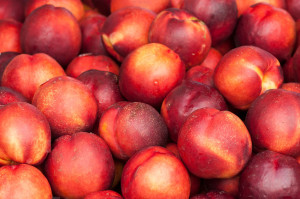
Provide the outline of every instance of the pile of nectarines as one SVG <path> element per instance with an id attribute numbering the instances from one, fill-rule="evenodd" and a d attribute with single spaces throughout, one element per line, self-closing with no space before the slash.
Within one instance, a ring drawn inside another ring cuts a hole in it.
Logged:
<path id="1" fill-rule="evenodd" d="M 257 199 L 300 199 L 300 0 L 0 0 L 0 199 L 49 199 L 54 198 L 77 199 Z"/>

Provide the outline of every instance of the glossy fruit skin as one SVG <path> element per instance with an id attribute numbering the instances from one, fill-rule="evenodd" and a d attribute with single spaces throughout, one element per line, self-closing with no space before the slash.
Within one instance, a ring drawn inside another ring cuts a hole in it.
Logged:
<path id="1" fill-rule="evenodd" d="M 253 157 L 250 161 L 247 166 L 241 174 L 240 181 L 239 194 L 239 198 L 243 199 L 250 198 L 255 198 L 259 199 L 266 198 L 288 198 L 295 199 L 299 198 L 300 192 L 300 164 L 294 158 L 275 152 L 267 150 L 259 153 Z"/>

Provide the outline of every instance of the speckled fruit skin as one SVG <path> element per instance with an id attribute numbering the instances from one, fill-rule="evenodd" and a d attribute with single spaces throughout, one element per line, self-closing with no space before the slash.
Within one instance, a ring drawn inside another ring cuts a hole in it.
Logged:
<path id="1" fill-rule="evenodd" d="M 193 14 L 199 19 L 203 21 L 209 28 L 212 40 L 212 45 L 214 46 L 225 40 L 229 38 L 229 37 L 233 32 L 238 19 L 237 16 L 238 12 L 237 7 L 235 0 L 213 0 L 215 1 L 207 0 L 184 0 L 183 10 L 184 8 Z"/>
<path id="2" fill-rule="evenodd" d="M 253 45 L 261 48 L 269 52 L 281 61 L 287 60 L 291 55 L 294 49 L 294 46 L 296 42 L 296 24 L 294 20 L 290 14 L 286 10 L 272 6 L 268 4 L 264 3 L 260 3 L 252 6 L 241 16 L 239 21 L 238 21 L 234 35 L 235 44 L 238 46 L 249 45 Z"/>
<path id="3" fill-rule="evenodd" d="M 97 117 L 97 102 L 94 96 L 90 90 L 80 81 L 74 78 L 66 76 L 62 76 L 60 77 L 56 77 L 49 80 L 39 87 L 34 96 L 32 102 L 46 117 L 50 124 L 53 137 L 58 137 L 62 135 L 68 134 L 72 134 L 81 131 L 88 131 L 92 130 L 92 129 Z"/>
<path id="4" fill-rule="evenodd" d="M 12 199 L 29 198 L 52 199 L 52 193 L 50 185 L 48 181 L 44 175 L 36 168 L 30 165 L 24 164 L 20 164 L 18 165 L 12 165 L 0 167 L 0 198 L 8 198 Z"/>
<path id="5" fill-rule="evenodd" d="M 124 167 L 122 175 L 121 184 L 122 192 L 124 199 L 132 199 L 136 198 L 153 199 L 151 198 L 159 199 L 163 199 L 167 198 L 172 199 L 188 199 L 190 192 L 190 186 L 191 186 L 188 172 L 181 161 L 176 157 L 171 152 L 164 148 L 157 146 L 153 146 L 140 151 L 138 153 L 128 160 Z"/>
<path id="6" fill-rule="evenodd" d="M 56 7 L 62 7 L 66 9 L 71 12 L 74 17 L 78 20 L 79 20 L 83 17 L 84 13 L 84 7 L 82 2 L 80 1 L 82 0 L 26 0 L 25 9 L 25 15 L 26 17 L 32 12 L 36 9 L 42 6 L 47 4 L 52 5 Z"/>
<path id="7" fill-rule="evenodd" d="M 155 13 L 147 9 L 142 8 L 138 7 L 126 7 L 115 12 L 108 16 L 102 27 L 102 40 L 105 47 L 108 53 L 118 61 L 122 62 L 127 55 L 135 49 L 148 43 L 148 34 L 150 26 L 152 22 L 156 15 Z"/>
<path id="8" fill-rule="evenodd" d="M 82 54 L 81 54 L 73 59 L 69 64 L 66 69 L 66 72 L 69 76 L 77 78 L 80 74 L 86 71 L 93 69 L 101 71 L 106 71 L 111 72 L 117 75 L 119 75 L 119 67 L 115 61 L 111 58 L 105 55 Z"/>
<path id="9" fill-rule="evenodd" d="M 250 133 L 252 138 L 253 144 L 257 149 L 261 150 L 268 149 L 274 151 L 279 152 L 283 154 L 295 156 L 300 155 L 300 121 L 297 119 L 300 114 L 300 94 L 282 89 L 273 89 L 266 92 L 255 100 L 249 109 L 246 116 L 245 123 Z"/>
<path id="10" fill-rule="evenodd" d="M 45 172 L 46 176 L 49 181 L 53 191 L 55 193 L 59 196 L 65 198 L 82 198 L 93 192 L 109 189 L 113 181 L 114 175 L 114 162 L 110 151 L 104 140 L 98 136 L 92 133 L 83 132 L 79 132 L 72 135 L 64 135 L 55 140 L 51 153 L 48 156 L 45 162 Z"/>
<path id="11" fill-rule="evenodd" d="M 191 113 L 183 124 L 180 130 L 177 144 L 181 158 L 190 172 L 199 177 L 208 179 L 213 178 L 229 178 L 235 176 L 243 169 L 250 157 L 252 152 L 252 144 L 249 132 L 243 122 L 239 117 L 228 111 L 222 111 L 212 108 L 202 108 Z"/>
<path id="12" fill-rule="evenodd" d="M 278 153 L 271 151 L 265 151 L 260 153 L 259 153 L 252 158 L 247 166 L 243 171 L 240 178 L 239 197 L 240 199 L 253 198 L 259 199 L 268 198 L 286 198 L 295 199 L 299 198 L 300 192 L 300 165 L 294 158 Z"/>
<path id="13" fill-rule="evenodd" d="M 0 105 L 4 105 L 15 102 L 29 102 L 29 100 L 20 93 L 10 88 L 6 87 L 0 86 Z"/>
<path id="14" fill-rule="evenodd" d="M 281 86 L 283 82 L 283 73 L 278 59 L 271 54 L 264 50 L 254 46 L 241 46 L 230 51 L 224 55 L 215 69 L 214 76 L 214 80 L 215 86 L 231 105 L 232 104 L 236 109 L 247 110 L 253 101 L 260 95 L 269 89 L 275 89 Z"/>
<path id="15" fill-rule="evenodd" d="M 118 10 L 123 8 L 132 6 L 144 8 L 152 11 L 156 13 L 158 13 L 164 10 L 169 7 L 170 1 L 168 0 L 150 0 L 152 1 L 146 0 L 137 0 L 139 1 L 133 0 L 121 0 L 123 1 L 115 0 L 111 0 L 111 12 L 114 12 Z"/>
<path id="16" fill-rule="evenodd" d="M 156 43 L 151 43 L 143 46 L 130 53 L 122 63 L 120 69 L 120 75 L 119 84 L 121 92 L 126 99 L 130 101 L 138 101 L 150 104 L 154 107 L 159 109 L 163 100 L 172 89 L 181 83 L 185 75 L 185 65 L 177 54 L 169 48 L 162 44 Z"/>
<path id="17" fill-rule="evenodd" d="M 167 95 L 162 104 L 161 109 L 161 114 L 168 127 L 169 137 L 175 142 L 177 142 L 179 130 L 186 119 L 192 112 L 200 108 L 208 107 L 215 108 L 221 110 L 227 110 L 227 105 L 222 95 L 214 88 L 197 82 L 191 81 L 184 81 L 176 87 Z"/>
<path id="18" fill-rule="evenodd" d="M 211 46 L 211 38 L 209 30 L 207 26 L 200 20 L 198 18 L 187 11 L 182 9 L 173 8 L 169 8 L 161 12 L 157 15 L 153 21 L 149 30 L 149 42 L 154 43 L 160 43 L 165 45 L 171 49 L 178 54 L 185 64 L 187 68 L 194 66 L 201 63 L 206 57 L 208 53 Z"/>
<path id="19" fill-rule="evenodd" d="M 19 92 L 23 95 L 30 100 L 32 100 L 33 96 L 40 85 L 51 79 L 55 77 L 62 76 L 66 75 L 64 70 L 60 64 L 54 59 L 48 55 L 43 53 L 38 53 L 33 55 L 23 54 L 18 55 L 12 60 L 10 62 L 6 67 L 3 73 L 1 84 L 3 86 L 9 87 Z"/>
<path id="20" fill-rule="evenodd" d="M 147 104 L 139 102 L 124 102 L 119 102 L 111 106 L 103 113 L 99 123 L 99 134 L 108 144 L 114 156 L 120 159 L 126 160 L 128 159 L 137 152 L 147 147 L 152 146 L 162 146 L 166 145 L 168 136 L 167 127 L 162 118 L 156 109 Z"/>
<path id="21" fill-rule="evenodd" d="M 23 163 L 35 165 L 42 163 L 51 149 L 51 133 L 49 124 L 46 118 L 37 108 L 30 104 L 25 102 L 15 102 L 2 106 L 0 109 L 0 165 L 5 165 Z"/>
<path id="22" fill-rule="evenodd" d="M 79 24 L 76 19 L 67 9 L 60 7 L 55 7 L 52 5 L 45 5 L 34 10 L 26 19 L 22 26 L 20 40 L 21 38 L 21 47 L 24 53 L 30 54 L 41 53 L 45 53 L 49 55 L 55 59 L 65 68 L 73 58 L 77 56 L 80 50 L 82 37 L 80 28 Z"/>

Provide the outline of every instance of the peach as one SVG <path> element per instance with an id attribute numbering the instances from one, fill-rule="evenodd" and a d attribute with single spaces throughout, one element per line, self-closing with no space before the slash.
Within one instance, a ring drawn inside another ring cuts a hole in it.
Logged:
<path id="1" fill-rule="evenodd" d="M 300 2 L 297 0 L 286 0 L 286 8 L 288 12 L 292 15 L 295 20 L 296 20 L 300 19 Z"/>
<path id="2" fill-rule="evenodd" d="M 15 102 L 29 102 L 29 100 L 20 93 L 10 88 L 1 86 L 0 89 L 0 105 L 4 105 Z"/>
<path id="3" fill-rule="evenodd" d="M 213 46 L 213 48 L 215 48 L 217 50 L 223 55 L 230 51 L 231 50 L 236 47 L 234 42 L 233 35 L 233 33 L 229 38 L 221 42 L 216 45 Z"/>
<path id="4" fill-rule="evenodd" d="M 92 129 L 97 117 L 97 102 L 94 96 L 90 90 L 80 81 L 74 78 L 66 76 L 61 76 L 50 79 L 38 88 L 32 100 L 32 104 L 36 106 L 47 118 L 51 127 L 53 137 L 58 137 L 67 134 L 72 134 L 81 131 L 88 131 L 92 130 Z"/>
<path id="5" fill-rule="evenodd" d="M 211 46 L 211 38 L 209 30 L 205 24 L 200 20 L 196 17 L 188 12 L 182 9 L 173 8 L 169 8 L 159 13 L 155 18 L 150 27 L 149 32 L 149 43 L 160 43 L 165 45 L 177 53 L 185 64 L 187 68 L 200 64 L 204 60 L 208 53 Z"/>
<path id="6" fill-rule="evenodd" d="M 274 89 L 267 91 L 255 100 L 249 109 L 246 116 L 245 123 L 250 133 L 252 138 L 253 144 L 257 149 L 262 150 L 266 149 L 278 152 L 284 154 L 294 156 L 300 155 L 300 121 L 298 120 L 298 116 L 300 113 L 300 94 L 282 89 Z"/>
<path id="7" fill-rule="evenodd" d="M 266 151 L 259 153 L 253 157 L 247 166 L 243 171 L 240 178 L 239 197 L 240 199 L 253 198 L 261 198 L 262 195 L 266 198 L 292 198 L 294 199 L 299 198 L 300 192 L 300 166 L 294 158 L 278 153 L 271 151 Z"/>
<path id="8" fill-rule="evenodd" d="M 8 19 L 4 20 L 0 20 L 0 53 L 3 52 L 11 51 L 13 52 L 17 52 L 21 53 L 20 33 L 21 31 L 22 23 L 19 22 L 14 20 Z"/>
<path id="9" fill-rule="evenodd" d="M 63 198 L 83 198 L 87 195 L 94 192 L 108 189 L 111 185 L 114 175 L 114 164 L 112 156 L 105 141 L 95 134 L 83 132 L 79 132 L 72 135 L 65 135 L 55 140 L 52 151 L 48 156 L 45 162 L 45 173 L 54 193 Z"/>
<path id="10" fill-rule="evenodd" d="M 170 0 L 150 0 L 152 1 L 144 0 L 137 0 L 139 1 L 133 0 L 121 0 L 123 1 L 115 0 L 111 0 L 111 6 L 110 8 L 112 13 L 120 9 L 131 6 L 144 8 L 152 11 L 156 13 L 158 13 L 169 7 Z"/>
<path id="11" fill-rule="evenodd" d="M 296 41 L 296 25 L 294 20 L 290 14 L 286 10 L 272 6 L 268 4 L 263 3 L 259 3 L 252 6 L 241 16 L 237 25 L 236 30 L 234 35 L 234 39 L 237 46 L 248 45 L 253 45 L 261 48 L 271 53 L 281 61 L 286 60 L 290 57 L 294 48 Z"/>
<path id="12" fill-rule="evenodd" d="M 220 92 L 235 108 L 244 110 L 248 109 L 252 102 L 260 95 L 269 89 L 274 89 L 280 87 L 283 81 L 283 73 L 279 62 L 273 55 L 262 49 L 252 46 L 241 46 L 230 51 L 224 55 L 215 69 L 214 78 L 214 82 L 216 87 Z"/>
<path id="13" fill-rule="evenodd" d="M 126 99 L 130 101 L 140 101 L 151 105 L 157 108 L 160 108 L 163 101 L 167 94 L 174 88 L 181 83 L 185 75 L 185 65 L 177 54 L 169 48 L 162 44 L 156 43 L 149 43 L 137 49 L 127 56 L 125 60 L 122 63 L 120 70 L 120 75 L 119 84 L 121 92 Z"/>
<path id="14" fill-rule="evenodd" d="M 287 83 L 283 83 L 281 87 L 281 88 L 286 90 L 295 92 L 300 93 L 300 83 L 298 82 L 289 82 Z"/>
<path id="15" fill-rule="evenodd" d="M 0 53 L 0 86 L 1 84 L 3 73 L 6 67 L 11 60 L 16 56 L 20 54 L 21 53 L 15 52 L 8 52 L 10 51 L 6 52 Z"/>
<path id="16" fill-rule="evenodd" d="M 24 12 L 25 2 L 22 0 L 0 0 L 0 19 L 12 19 L 21 22 L 23 22 L 25 17 Z"/>
<path id="17" fill-rule="evenodd" d="M 237 7 L 235 0 L 213 0 L 215 1 L 207 0 L 185 0 L 184 3 L 183 8 L 189 11 L 193 14 L 199 19 L 203 21 L 209 28 L 212 40 L 212 45 L 216 45 L 221 42 L 227 39 L 233 32 L 238 19 L 237 16 L 238 12 Z"/>
<path id="18" fill-rule="evenodd" d="M 52 5 L 56 7 L 60 7 L 65 8 L 72 13 L 74 17 L 78 20 L 79 20 L 83 17 L 84 13 L 84 7 L 82 2 L 80 1 L 82 0 L 45 0 L 28 0 L 26 1 L 25 10 L 25 15 L 26 17 L 35 9 L 47 4 Z"/>
<path id="19" fill-rule="evenodd" d="M 76 19 L 67 9 L 60 7 L 55 7 L 52 5 L 45 5 L 38 8 L 27 17 L 22 27 L 21 32 L 21 46 L 24 53 L 30 54 L 41 53 L 45 53 L 49 55 L 55 59 L 64 67 L 75 57 L 77 56 L 80 50 L 81 46 L 81 36 L 82 38 L 80 27 Z"/>
<path id="20" fill-rule="evenodd" d="M 106 16 L 110 15 L 110 10 L 111 0 L 84 0 L 82 1 L 91 7 L 91 8 L 95 8 L 102 14 Z"/>
<path id="21" fill-rule="evenodd" d="M 180 130 L 177 143 L 180 155 L 188 170 L 195 175 L 201 178 L 229 178 L 235 176 L 243 169 L 250 157 L 252 152 L 252 144 L 249 132 L 241 119 L 234 114 L 228 111 L 220 111 L 214 108 L 201 108 L 191 113 L 183 124 Z"/>
<path id="22" fill-rule="evenodd" d="M 201 64 L 193 67 L 189 69 L 186 73 L 185 80 L 195 81 L 201 83 L 214 87 L 214 82 L 213 77 L 214 71 L 217 65 L 222 57 L 222 55 L 220 52 L 213 48 L 211 48 L 208 54 L 204 60 Z"/>
<path id="23" fill-rule="evenodd" d="M 95 55 L 99 55 L 100 54 L 104 55 L 108 55 L 103 44 L 101 36 L 101 30 L 104 23 L 106 19 L 106 17 L 100 14 L 95 14 L 90 16 L 86 16 L 81 19 L 79 23 L 81 29 L 82 37 L 82 42 L 81 53 L 91 53 Z"/>
<path id="24" fill-rule="evenodd" d="M 129 199 L 134 198 L 138 198 L 151 199 L 149 198 L 162 199 L 166 198 L 173 199 L 185 199 L 189 198 L 190 192 L 190 181 L 188 173 L 183 163 L 170 152 L 166 149 L 158 146 L 153 146 L 140 151 L 135 155 L 129 159 L 125 165 L 122 175 L 121 184 L 122 193 L 124 198 Z"/>
<path id="25" fill-rule="evenodd" d="M 0 110 L 0 156 L 0 165 L 4 165 L 22 163 L 30 164 L 34 165 L 42 163 L 46 156 L 51 150 L 51 133 L 49 123 L 45 117 L 37 108 L 30 104 L 25 102 L 15 102 L 3 106 Z"/>
<path id="26" fill-rule="evenodd" d="M 27 98 L 31 100 L 38 87 L 50 79 L 56 77 L 66 75 L 61 65 L 58 64 L 56 60 L 46 54 L 42 53 L 32 55 L 24 54 L 18 55 L 12 60 L 10 62 L 6 67 L 3 74 L 1 83 L 3 87 L 4 86 L 9 87 L 19 92 Z"/>
<path id="27" fill-rule="evenodd" d="M 118 158 L 118 159 L 127 160 L 137 152 L 147 147 L 152 146 L 163 146 L 167 144 L 168 133 L 166 125 L 163 120 L 158 111 L 151 106 L 147 104 L 139 102 L 126 102 L 122 101 L 115 104 L 110 107 L 103 113 L 99 123 L 99 135 L 106 141 L 110 148 L 114 156 Z"/>
<path id="28" fill-rule="evenodd" d="M 119 67 L 114 60 L 113 61 L 110 57 L 103 55 L 83 54 L 81 54 L 73 59 L 69 64 L 66 69 L 66 71 L 67 75 L 76 78 L 82 73 L 92 69 L 95 69 L 101 71 L 106 71 L 111 72 L 117 75 L 119 75 Z"/>
<path id="29" fill-rule="evenodd" d="M 88 70 L 77 77 L 77 79 L 84 83 L 92 92 L 94 95 L 98 103 L 98 116 L 100 117 L 104 111 L 112 105 L 120 101 L 124 101 L 125 100 L 122 96 L 119 89 L 118 82 L 118 76 L 110 72 L 104 71 L 92 70 Z"/>
<path id="30" fill-rule="evenodd" d="M 185 81 L 179 85 L 172 90 L 166 97 L 163 102 L 161 108 L 161 114 L 165 121 L 167 125 L 170 138 L 175 142 L 177 142 L 178 136 L 179 131 L 182 125 L 188 116 L 194 111 L 201 108 L 208 107 L 215 108 L 221 110 L 227 110 L 227 106 L 225 101 L 222 95 L 214 88 L 197 82 L 191 81 Z"/>
<path id="31" fill-rule="evenodd" d="M 101 191 L 92 193 L 87 195 L 87 196 L 83 198 L 85 199 L 123 199 L 123 197 L 118 193 L 112 190 L 104 190 L 106 191 Z"/>
<path id="32" fill-rule="evenodd" d="M 294 70 L 294 66 L 293 66 L 294 64 L 293 57 L 290 57 L 284 64 L 282 68 L 284 77 L 284 81 L 287 82 L 293 82 L 297 81 L 297 78 Z"/>
<path id="33" fill-rule="evenodd" d="M 155 17 L 155 13 L 149 10 L 143 8 L 135 7 L 128 7 L 119 10 L 111 14 L 106 20 L 103 25 L 102 30 L 102 39 L 105 47 L 109 54 L 119 61 L 122 62 L 125 57 L 131 52 L 135 49 L 143 45 L 148 43 L 148 34 L 150 26 Z"/>
<path id="34" fill-rule="evenodd" d="M 18 199 L 23 198 L 31 198 L 48 199 L 52 199 L 52 193 L 51 188 L 48 181 L 44 175 L 36 168 L 32 166 L 25 164 L 18 165 L 13 165 L 0 167 L 0 198 Z"/>
<path id="35" fill-rule="evenodd" d="M 266 3 L 279 8 L 286 9 L 286 1 L 288 0 L 236 0 L 238 11 L 238 15 L 239 17 L 251 6 L 258 3 Z"/>
<path id="36" fill-rule="evenodd" d="M 184 2 L 184 0 L 170 0 L 170 7 L 175 8 L 179 8 L 180 10 L 183 6 Z"/>
<path id="37" fill-rule="evenodd" d="M 298 38 L 297 42 L 297 46 L 300 46 L 300 20 L 299 18 L 296 22 L 296 24 L 297 36 L 296 37 Z"/>

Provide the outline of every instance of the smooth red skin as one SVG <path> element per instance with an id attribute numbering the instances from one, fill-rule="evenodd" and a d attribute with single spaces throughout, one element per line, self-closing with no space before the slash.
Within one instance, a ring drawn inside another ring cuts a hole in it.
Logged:
<path id="1" fill-rule="evenodd" d="M 170 7 L 175 8 L 179 8 L 180 10 L 183 6 L 184 2 L 184 0 L 170 0 Z"/>
<path id="2" fill-rule="evenodd" d="M 92 129 L 97 117 L 97 102 L 94 96 L 90 90 L 80 81 L 76 79 L 66 76 L 62 76 L 60 77 L 56 77 L 49 80 L 38 88 L 33 98 L 32 103 L 34 105 L 45 115 L 48 120 L 51 127 L 53 137 L 58 137 L 62 135 L 71 134 L 81 131 L 88 131 L 92 130 Z"/>
<path id="3" fill-rule="evenodd" d="M 73 15 L 77 20 L 79 20 L 83 17 L 84 13 L 84 7 L 82 2 L 80 1 L 82 0 L 45 0 L 28 0 L 26 1 L 25 10 L 25 15 L 26 17 L 34 10 L 44 5 L 48 4 L 52 5 L 56 7 L 62 7 L 68 9 Z"/>
<path id="4" fill-rule="evenodd" d="M 151 0 L 153 1 L 145 0 L 121 0 L 123 1 L 115 0 L 111 0 L 111 8 L 110 8 L 112 13 L 118 10 L 126 7 L 133 6 L 147 9 L 153 11 L 153 12 L 158 13 L 168 8 L 170 3 L 170 0 Z"/>
<path id="5" fill-rule="evenodd" d="M 238 11 L 238 17 L 239 17 L 251 6 L 258 3 L 262 2 L 267 3 L 271 5 L 279 8 L 286 9 L 286 1 L 288 0 L 236 0 Z"/>
<path id="6" fill-rule="evenodd" d="M 202 185 L 201 180 L 200 178 L 190 173 L 189 173 L 191 184 L 190 196 L 192 196 L 198 194 L 201 189 Z M 181 160 L 181 159 L 177 145 L 178 144 L 173 143 L 169 143 L 166 145 L 166 149 L 167 149 L 174 154 L 177 158 Z"/>
<path id="7" fill-rule="evenodd" d="M 237 25 L 236 30 L 234 35 L 234 39 L 237 46 L 248 45 L 253 45 L 261 48 L 271 53 L 281 61 L 286 60 L 290 57 L 294 48 L 296 41 L 296 25 L 294 20 L 290 14 L 286 10 L 272 6 L 268 4 L 263 3 L 259 3 L 252 6 L 241 16 Z"/>
<path id="8" fill-rule="evenodd" d="M 33 55 L 23 54 L 18 55 L 12 59 L 5 69 L 2 77 L 1 84 L 3 86 L 9 87 L 19 92 L 23 95 L 30 100 L 32 100 L 33 96 L 40 85 L 41 85 L 52 78 L 66 75 L 61 65 L 55 60 L 51 57 L 46 54 L 42 53 L 38 53 Z"/>
<path id="9" fill-rule="evenodd" d="M 21 0 L 0 0 L 0 19 L 13 19 L 20 22 L 23 22 L 25 17 L 24 12 L 25 3 Z"/>
<path id="10" fill-rule="evenodd" d="M 273 55 L 262 49 L 252 46 L 242 46 L 232 50 L 223 56 L 216 68 L 214 72 L 214 82 L 215 86 L 226 99 L 237 109 L 246 110 L 257 97 L 267 90 L 280 87 L 283 81 L 283 73 L 279 62 Z"/>
<path id="11" fill-rule="evenodd" d="M 92 92 L 94 95 L 98 103 L 98 116 L 100 117 L 105 110 L 112 105 L 120 101 L 125 101 L 125 100 L 121 94 L 120 91 L 118 83 L 118 76 L 110 72 L 105 71 L 91 70 L 90 70 L 83 73 L 77 77 L 77 79 L 84 83 Z"/>
<path id="12" fill-rule="evenodd" d="M 10 164 L 23 163 L 35 165 L 42 163 L 51 149 L 51 133 L 49 123 L 45 117 L 37 108 L 30 104 L 25 102 L 16 102 L 3 106 L 0 110 L 0 130 L 1 134 L 0 145 L 0 165 L 6 165 Z"/>
<path id="13" fill-rule="evenodd" d="M 286 90 L 295 92 L 300 93 L 300 83 L 298 82 L 289 82 L 287 83 L 283 83 L 281 87 L 281 88 Z"/>
<path id="14" fill-rule="evenodd" d="M 144 45 L 148 43 L 148 34 L 150 26 L 156 15 L 155 13 L 149 10 L 143 8 L 135 7 L 126 7 L 115 12 L 108 16 L 102 27 L 102 39 L 105 47 L 109 54 L 119 61 L 122 62 L 125 57 L 131 52 L 137 48 Z"/>
<path id="15" fill-rule="evenodd" d="M 149 43 L 160 43 L 165 45 L 177 53 L 185 64 L 187 68 L 194 66 L 201 63 L 206 57 L 210 49 L 211 45 L 211 38 L 209 30 L 207 26 L 203 22 L 187 11 L 182 9 L 173 8 L 169 8 L 161 12 L 157 15 L 153 21 L 149 30 Z"/>
<path id="16" fill-rule="evenodd" d="M 87 196 L 83 198 L 85 199 L 123 199 L 123 197 L 118 193 L 114 191 L 110 190 L 104 190 L 106 191 L 101 191 L 92 193 L 87 195 Z"/>
<path id="17" fill-rule="evenodd" d="M 64 67 L 74 58 L 78 55 L 81 47 L 81 32 L 79 24 L 76 19 L 67 9 L 60 7 L 55 7 L 52 5 L 45 5 L 34 10 L 26 19 L 22 27 L 21 32 L 21 46 L 24 53 L 30 54 L 41 53 L 45 53 L 49 55 L 55 59 Z"/>
<path id="18" fill-rule="evenodd" d="M 213 46 L 213 48 L 220 52 L 223 56 L 224 55 L 228 52 L 236 47 L 233 39 L 233 33 L 229 38 L 221 42 L 216 45 Z"/>
<path id="19" fill-rule="evenodd" d="M 117 75 L 119 75 L 119 67 L 116 62 L 109 57 L 104 55 L 83 54 L 74 58 L 67 67 L 66 70 L 67 75 L 76 78 L 81 74 L 89 70 L 94 69 L 101 71 L 106 71 L 111 72 Z"/>
<path id="20" fill-rule="evenodd" d="M 292 62 L 293 62 L 292 65 L 294 77 L 297 82 L 300 82 L 300 46 L 298 46 L 292 58 L 293 59 Z"/>
<path id="21" fill-rule="evenodd" d="M 236 198 L 232 196 L 225 192 L 221 191 L 210 191 L 210 192 L 203 194 L 199 194 L 192 197 L 189 199 L 232 199 Z"/>
<path id="22" fill-rule="evenodd" d="M 181 83 L 185 75 L 185 65 L 176 53 L 164 45 L 156 43 L 151 43 L 138 48 L 129 55 L 126 58 L 122 63 L 120 70 L 120 75 L 119 84 L 121 92 L 126 99 L 130 101 L 138 101 L 150 104 L 151 105 L 156 108 L 160 108 L 163 101 L 167 94 L 174 88 Z"/>
<path id="23" fill-rule="evenodd" d="M 299 48 L 300 44 L 300 20 L 299 18 L 296 22 L 296 24 L 297 36 L 296 37 L 298 38 L 297 43 L 296 47 L 297 45 Z"/>
<path id="24" fill-rule="evenodd" d="M 239 175 L 231 178 L 219 179 L 214 179 L 206 180 L 204 183 L 208 189 L 209 190 L 214 190 L 214 189 L 223 191 L 235 197 L 238 197 L 239 189 L 239 180 L 240 176 Z"/>
<path id="25" fill-rule="evenodd" d="M 295 20 L 296 20 L 300 19 L 300 1 L 296 0 L 286 0 L 286 8 L 288 12 L 292 15 Z"/>
<path id="26" fill-rule="evenodd" d="M 6 67 L 11 60 L 16 56 L 20 54 L 21 53 L 13 52 L 2 52 L 4 53 L 0 53 L 0 86 L 1 84 L 3 73 Z"/>
<path id="27" fill-rule="evenodd" d="M 64 198 L 82 198 L 93 192 L 109 189 L 112 183 L 114 176 L 114 162 L 110 151 L 105 141 L 98 136 L 92 133 L 79 132 L 72 135 L 66 135 L 62 136 L 56 140 L 52 149 L 45 162 L 45 173 L 54 193 Z"/>
<path id="28" fill-rule="evenodd" d="M 9 104 L 15 102 L 29 102 L 29 100 L 20 93 L 10 88 L 1 86 L 0 89 L 0 105 L 4 105 Z"/>
<path id="29" fill-rule="evenodd" d="M 212 40 L 212 45 L 215 45 L 227 39 L 233 32 L 238 19 L 237 16 L 238 12 L 237 7 L 235 0 L 213 0 L 215 1 L 207 0 L 184 0 L 183 8 L 189 11 L 205 23 L 208 27 L 210 31 Z"/>
<path id="30" fill-rule="evenodd" d="M 20 164 L 18 165 L 13 165 L 0 167 L 0 198 L 8 198 L 12 199 L 29 198 L 52 199 L 52 193 L 50 185 L 48 181 L 44 175 L 36 168 L 32 166 L 25 164 Z"/>
<path id="31" fill-rule="evenodd" d="M 266 92 L 255 100 L 249 109 L 246 116 L 245 123 L 251 135 L 254 146 L 259 149 L 266 149 L 282 153 L 283 154 L 295 156 L 300 155 L 300 121 L 298 120 L 298 116 L 300 113 L 300 94 L 282 89 L 273 89 Z"/>
<path id="32" fill-rule="evenodd" d="M 124 198 L 128 199 L 135 198 L 142 198 L 146 199 L 151 198 L 162 199 L 166 198 L 173 199 L 177 199 L 188 198 L 190 193 L 190 182 L 189 175 L 187 171 L 182 162 L 166 149 L 158 146 L 154 146 L 140 151 L 138 153 L 128 160 L 124 167 L 122 175 L 121 184 L 122 193 Z"/>
<path id="33" fill-rule="evenodd" d="M 179 135 L 177 144 L 181 158 L 190 172 L 199 177 L 207 179 L 214 178 L 229 178 L 238 174 L 243 168 L 251 156 L 252 150 L 252 145 L 250 136 L 248 131 L 241 119 L 239 117 L 228 111 L 222 111 L 212 108 L 203 108 L 197 110 L 190 114 L 182 126 Z"/>
<path id="34" fill-rule="evenodd" d="M 222 54 L 218 51 L 213 48 L 211 48 L 208 54 L 204 60 L 200 65 L 195 66 L 191 68 L 187 71 L 185 76 L 185 80 L 195 81 L 201 83 L 214 87 L 214 82 L 213 77 L 214 71 L 217 65 L 222 57 Z"/>
<path id="35" fill-rule="evenodd" d="M 4 20 L 0 20 L 0 53 L 9 51 L 22 53 L 21 47 L 20 40 L 20 35 L 22 24 L 23 23 L 10 19 L 2 19 Z"/>
<path id="36" fill-rule="evenodd" d="M 241 174 L 240 181 L 239 194 L 239 198 L 243 199 L 246 198 L 255 198 L 259 199 L 264 197 L 267 198 L 290 198 L 295 199 L 299 197 L 300 193 L 300 166 L 294 158 L 278 153 L 271 151 L 266 151 L 259 153 L 252 158 L 247 166 Z"/>
<path id="37" fill-rule="evenodd" d="M 178 135 L 183 123 L 190 114 L 194 111 L 201 108 L 208 107 L 215 108 L 219 110 L 227 110 L 227 105 L 222 95 L 214 88 L 201 83 L 196 82 L 192 81 L 185 81 L 179 85 L 172 90 L 166 97 L 163 102 L 161 108 L 161 114 L 165 121 L 167 125 L 170 138 L 176 143 L 178 139 Z"/>
<path id="38" fill-rule="evenodd" d="M 152 146 L 163 146 L 167 144 L 168 134 L 167 127 L 159 113 L 154 108 L 147 104 L 139 102 L 130 102 L 128 103 L 120 102 L 107 109 L 102 115 L 99 125 L 99 133 L 102 138 L 107 142 L 111 150 L 115 157 L 119 159 L 127 160 L 137 152 L 147 147 Z"/>
<path id="39" fill-rule="evenodd" d="M 98 54 L 104 55 L 108 55 L 103 44 L 101 36 L 101 30 L 104 23 L 106 19 L 106 17 L 100 14 L 95 14 L 90 16 L 86 16 L 81 19 L 79 23 L 81 29 L 82 37 L 82 42 L 81 53 L 91 53 L 95 55 L 100 55 Z"/>

